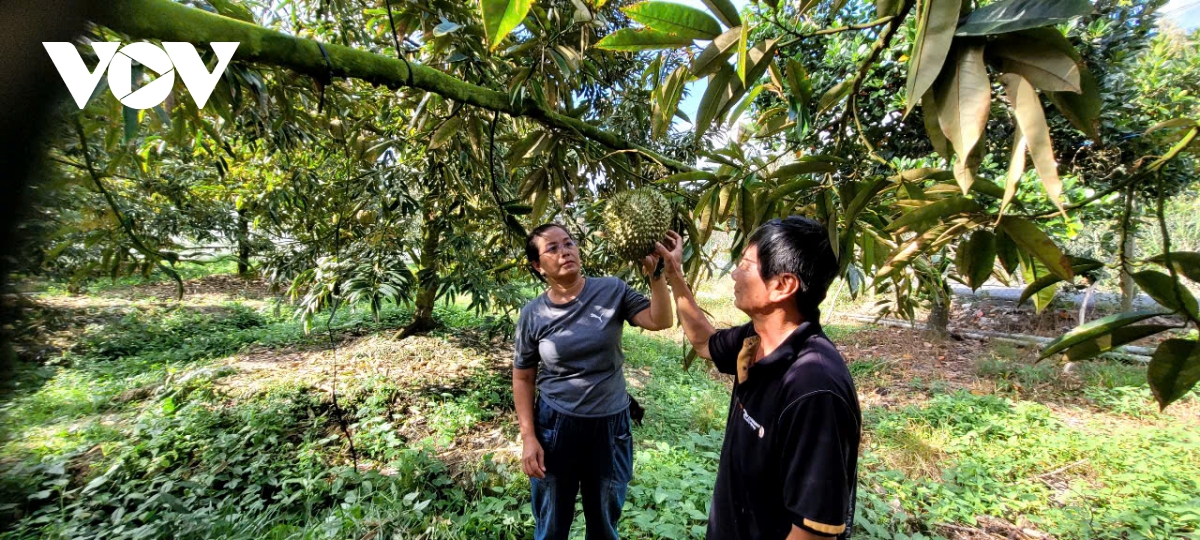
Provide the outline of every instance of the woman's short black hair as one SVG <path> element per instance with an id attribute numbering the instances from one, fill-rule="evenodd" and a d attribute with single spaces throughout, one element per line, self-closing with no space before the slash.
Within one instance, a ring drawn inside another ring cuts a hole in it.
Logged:
<path id="1" fill-rule="evenodd" d="M 785 219 L 774 219 L 760 226 L 750 237 L 748 245 L 757 246 L 760 272 L 763 281 L 782 274 L 790 273 L 798 277 L 800 282 L 796 298 L 797 306 L 806 320 L 817 322 L 820 316 L 819 307 L 826 296 L 829 287 L 837 274 L 839 266 L 831 245 L 828 230 L 819 222 L 810 218 L 799 216 L 791 216 Z"/>
<path id="2" fill-rule="evenodd" d="M 538 226 L 527 235 L 525 247 L 525 251 L 528 267 L 533 276 L 543 282 L 546 281 L 543 275 L 537 272 L 533 265 L 535 262 L 539 261 L 540 253 L 536 242 L 536 238 L 540 237 L 549 230 L 553 228 L 560 228 L 568 237 L 573 239 L 570 232 L 563 226 L 557 223 L 549 222 Z"/>

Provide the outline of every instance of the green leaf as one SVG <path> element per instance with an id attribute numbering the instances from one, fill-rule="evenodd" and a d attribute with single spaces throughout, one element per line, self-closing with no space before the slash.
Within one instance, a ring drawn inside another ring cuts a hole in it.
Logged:
<path id="1" fill-rule="evenodd" d="M 1200 319 L 1200 309 L 1194 296 L 1182 283 L 1178 283 L 1168 274 L 1152 270 L 1145 270 L 1132 274 L 1133 279 L 1140 287 L 1159 304 L 1175 312 L 1190 314 L 1193 319 Z"/>
<path id="2" fill-rule="evenodd" d="M 122 106 L 122 112 L 124 128 L 124 142 L 128 143 L 131 140 L 136 137 L 139 125 L 139 111 L 126 106 Z"/>
<path id="3" fill-rule="evenodd" d="M 980 212 L 984 210 L 976 201 L 960 196 L 954 196 L 934 202 L 904 213 L 885 228 L 889 231 L 897 231 L 902 233 L 909 230 L 915 230 L 920 232 L 938 222 L 959 214 Z"/>
<path id="4" fill-rule="evenodd" d="M 653 93 L 653 113 L 651 117 L 651 137 L 660 138 L 664 136 L 671 125 L 683 93 L 688 77 L 688 69 L 684 66 L 679 66 L 670 74 L 657 91 Z"/>
<path id="5" fill-rule="evenodd" d="M 1052 203 L 1058 208 L 1065 218 L 1066 213 L 1062 203 L 1062 183 L 1057 170 L 1057 163 L 1053 151 L 1050 133 L 1038 94 L 1028 80 L 1016 73 L 1006 73 L 1001 78 L 1006 93 L 1013 107 L 1017 125 L 1029 151 L 1043 186 Z"/>
<path id="6" fill-rule="evenodd" d="M 1094 141 L 1100 143 L 1099 126 L 1099 120 L 1102 102 L 1097 81 L 1085 65 L 1080 64 L 1080 79 L 1081 93 L 1063 92 L 1048 92 L 1047 96 L 1060 112 L 1074 126 Z"/>
<path id="7" fill-rule="evenodd" d="M 730 0 L 702 0 L 705 6 L 728 28 L 740 27 L 742 23 L 737 9 Z"/>
<path id="8" fill-rule="evenodd" d="M 838 83 L 829 90 L 820 98 L 818 106 L 818 114 L 823 113 L 847 97 L 849 93 L 853 88 L 853 79 L 848 79 Z"/>
<path id="9" fill-rule="evenodd" d="M 1140 325 L 1118 328 L 1110 333 L 1083 342 L 1068 349 L 1065 353 L 1070 361 L 1081 361 L 1090 359 L 1125 345 L 1152 335 L 1172 329 L 1172 326 L 1164 325 Z"/>
<path id="10" fill-rule="evenodd" d="M 1023 303 L 1035 294 L 1044 289 L 1062 281 L 1062 278 L 1052 273 L 1050 273 L 1038 278 L 1026 286 L 1018 302 L 1018 305 Z M 1103 263 L 1092 260 L 1088 260 L 1072 265 L 1072 271 L 1076 274 L 1092 271 L 1103 267 Z"/>
<path id="11" fill-rule="evenodd" d="M 1153 355 L 1147 371 L 1148 381 L 1161 410 L 1173 402 L 1181 398 L 1200 381 L 1200 343 L 1194 340 L 1170 339 L 1160 344 Z"/>
<path id="12" fill-rule="evenodd" d="M 435 149 L 440 148 L 446 144 L 460 128 L 462 121 L 461 117 L 456 116 L 445 121 L 433 134 L 429 144 L 429 149 Z"/>
<path id="13" fill-rule="evenodd" d="M 999 210 L 998 217 L 1002 217 L 1015 195 L 1020 182 L 1023 178 L 1026 166 L 1026 160 L 1027 142 L 1018 123 L 1014 128 L 1014 140 L 1006 182 Z"/>
<path id="14" fill-rule="evenodd" d="M 1080 66 L 1072 56 L 1061 50 L 1062 44 L 1047 43 L 1040 40 L 1040 36 L 1053 36 L 1065 42 L 1068 49 L 1071 44 L 1055 29 L 1041 29 L 1045 32 L 1028 31 L 1004 37 L 988 45 L 988 54 L 1001 60 L 1001 71 L 1020 75 L 1041 90 L 1048 91 L 1081 93 Z"/>
<path id="15" fill-rule="evenodd" d="M 738 59 L 737 62 L 737 72 L 740 80 L 743 86 L 747 86 L 748 48 L 749 25 L 742 25 L 737 48 Z"/>
<path id="16" fill-rule="evenodd" d="M 1175 268 L 1176 272 L 1183 275 L 1193 282 L 1200 283 L 1200 252 L 1179 252 L 1171 251 L 1170 256 L 1171 265 Z M 1161 266 L 1166 267 L 1166 257 L 1161 254 L 1147 260 L 1147 261 Z"/>
<path id="17" fill-rule="evenodd" d="M 968 193 L 973 182 L 974 164 L 969 157 L 984 133 L 991 105 L 991 86 L 983 56 L 984 47 L 980 44 L 970 44 L 956 48 L 954 62 L 946 67 L 954 71 L 940 79 L 936 91 L 939 113 L 938 122 L 957 156 L 956 178 L 964 194 Z"/>
<path id="18" fill-rule="evenodd" d="M 785 179 L 805 174 L 824 173 L 836 172 L 837 168 L 837 164 L 842 160 L 828 156 L 815 155 L 813 156 L 806 156 L 799 158 L 794 162 L 781 166 L 765 178 L 769 180 L 778 179 Z"/>
<path id="19" fill-rule="evenodd" d="M 1163 314 L 1157 311 L 1136 311 L 1116 314 L 1092 321 L 1077 327 L 1049 343 L 1043 351 L 1039 359 L 1043 359 L 1081 343 L 1109 333 L 1118 328 L 1130 325 Z"/>
<path id="20" fill-rule="evenodd" d="M 725 63 L 713 75 L 709 77 L 707 88 L 701 99 L 698 109 L 695 127 L 695 136 L 697 140 L 701 139 L 717 116 L 733 98 L 736 89 L 732 83 L 737 84 L 738 89 L 741 85 L 736 83 L 736 76 L 732 67 Z"/>
<path id="21" fill-rule="evenodd" d="M 650 0 L 641 2 L 622 9 L 632 19 L 652 29 L 693 39 L 712 40 L 722 33 L 721 26 L 713 17 L 701 10 L 689 6 L 668 2 Z"/>
<path id="22" fill-rule="evenodd" d="M 1077 16 L 1085 15 L 1092 12 L 1092 5 L 1086 0 L 1000 0 L 971 12 L 955 34 L 959 36 L 985 36 L 1059 24 Z"/>
<path id="23" fill-rule="evenodd" d="M 1049 271 L 1068 281 L 1073 280 L 1074 276 L 1069 259 L 1064 255 L 1056 244 L 1036 225 L 1024 219 L 1011 216 L 1005 216 L 999 222 L 1001 227 L 1007 235 L 1019 245 L 1022 250 L 1041 261 Z"/>
<path id="24" fill-rule="evenodd" d="M 917 20 L 917 33 L 911 54 L 908 71 L 906 100 L 907 98 L 906 115 L 914 108 L 919 97 L 932 87 L 948 57 L 962 2 L 958 0 L 925 0 L 922 4 Z"/>
<path id="25" fill-rule="evenodd" d="M 480 0 L 485 32 L 490 51 L 495 50 L 507 35 L 523 21 L 532 5 L 533 0 Z"/>
<path id="26" fill-rule="evenodd" d="M 251 11 L 241 3 L 234 0 L 209 0 L 209 4 L 216 9 L 219 14 L 223 16 L 251 23 L 256 23 Z"/>
<path id="27" fill-rule="evenodd" d="M 999 230 L 996 234 L 997 257 L 1005 271 L 1010 274 L 1016 270 L 1020 263 L 1020 254 L 1018 246 L 1006 232 Z"/>
<path id="28" fill-rule="evenodd" d="M 766 206 L 772 205 L 786 197 L 795 193 L 820 186 L 821 182 L 813 180 L 796 180 L 783 185 L 771 191 L 770 195 L 766 200 Z"/>
<path id="29" fill-rule="evenodd" d="M 657 181 L 656 184 L 679 184 L 684 182 L 701 181 L 715 181 L 718 177 L 710 172 L 699 170 L 691 171 L 673 174 Z"/>
<path id="30" fill-rule="evenodd" d="M 596 43 L 595 47 L 600 49 L 625 52 L 632 52 L 661 49 L 672 49 L 691 46 L 693 39 L 650 29 L 644 29 L 624 28 L 606 36 Z"/>
<path id="31" fill-rule="evenodd" d="M 959 244 L 956 256 L 956 267 L 959 274 L 967 283 L 972 290 L 977 290 L 989 278 L 992 273 L 996 257 L 995 235 L 987 230 L 977 230 L 968 239 Z"/>
<path id="32" fill-rule="evenodd" d="M 718 70 L 722 64 L 727 63 L 728 58 L 732 56 L 734 47 L 738 44 L 741 33 L 741 27 L 736 27 L 726 31 L 714 39 L 694 60 L 691 67 L 692 75 L 698 78 L 710 75 Z"/>
<path id="33" fill-rule="evenodd" d="M 953 150 L 940 125 L 938 118 L 940 110 L 934 90 L 930 88 L 925 93 L 921 100 L 922 114 L 926 132 L 935 151 L 948 161 L 953 158 Z"/>

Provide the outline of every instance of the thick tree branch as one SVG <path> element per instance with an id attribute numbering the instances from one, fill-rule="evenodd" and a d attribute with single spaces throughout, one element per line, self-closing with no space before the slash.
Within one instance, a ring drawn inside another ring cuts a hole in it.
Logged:
<path id="1" fill-rule="evenodd" d="M 296 37 L 165 0 L 115 0 L 106 2 L 94 2 L 88 18 L 94 22 L 137 38 L 206 43 L 221 41 L 241 42 L 235 56 L 241 62 L 258 62 L 286 68 L 321 79 L 330 75 L 358 79 L 395 88 L 410 87 L 438 94 L 448 99 L 493 111 L 530 118 L 551 127 L 568 130 L 617 150 L 634 150 L 650 157 L 674 171 L 691 171 L 695 168 L 628 141 L 621 135 L 609 132 L 582 120 L 558 113 L 531 99 L 512 104 L 507 94 L 468 83 L 426 66 L 335 44 L 324 44 L 333 68 L 331 73 L 316 41 Z"/>

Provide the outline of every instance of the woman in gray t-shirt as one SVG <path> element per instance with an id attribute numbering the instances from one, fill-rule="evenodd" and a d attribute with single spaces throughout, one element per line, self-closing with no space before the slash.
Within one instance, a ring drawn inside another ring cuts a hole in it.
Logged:
<path id="1" fill-rule="evenodd" d="M 624 355 L 620 348 L 624 322 L 651 330 L 667 329 L 673 324 L 670 292 L 664 279 L 652 279 L 650 300 L 616 277 L 583 277 L 578 247 L 568 232 L 558 224 L 545 224 L 533 230 L 526 241 L 526 256 L 533 270 L 547 285 L 547 290 L 522 308 L 516 329 L 513 392 L 523 445 L 522 468 L 530 476 L 536 540 L 568 538 L 577 496 L 581 491 L 588 539 L 617 538 L 617 525 L 632 472 L 632 444 L 629 409 L 630 401 L 623 374 Z M 658 259 L 653 254 L 642 261 L 644 273 L 651 276 Z"/>

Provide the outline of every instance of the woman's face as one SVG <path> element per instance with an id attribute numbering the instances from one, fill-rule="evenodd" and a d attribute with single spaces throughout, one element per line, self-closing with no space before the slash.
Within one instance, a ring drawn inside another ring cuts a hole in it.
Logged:
<path id="1" fill-rule="evenodd" d="M 534 265 L 535 269 L 547 278 L 559 281 L 569 281 L 580 273 L 580 261 L 578 247 L 573 239 L 561 228 L 555 227 L 547 230 L 535 239 L 539 254 L 538 260 Z"/>

